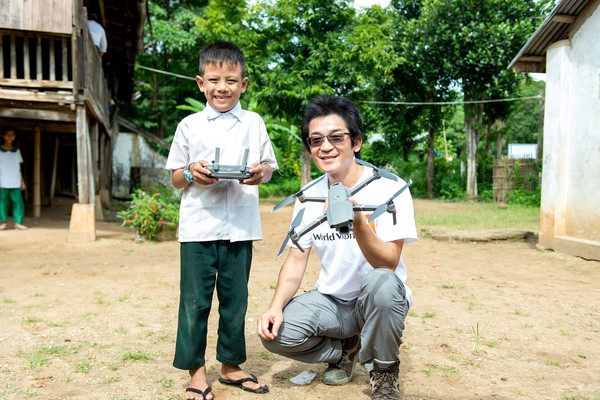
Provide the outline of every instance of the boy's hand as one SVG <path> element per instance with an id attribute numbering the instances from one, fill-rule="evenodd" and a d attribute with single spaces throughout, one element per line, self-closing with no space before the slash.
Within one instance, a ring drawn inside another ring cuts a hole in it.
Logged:
<path id="1" fill-rule="evenodd" d="M 240 182 L 241 184 L 252 185 L 258 185 L 261 183 L 266 183 L 271 179 L 272 175 L 272 169 L 269 165 L 265 163 L 261 164 L 255 162 L 248 171 L 254 175 Z"/>
<path id="2" fill-rule="evenodd" d="M 201 160 L 194 163 L 190 166 L 190 172 L 191 172 L 195 182 L 202 185 L 210 185 L 215 183 L 219 180 L 210 176 L 212 172 L 205 168 L 209 164 L 206 160 Z"/>

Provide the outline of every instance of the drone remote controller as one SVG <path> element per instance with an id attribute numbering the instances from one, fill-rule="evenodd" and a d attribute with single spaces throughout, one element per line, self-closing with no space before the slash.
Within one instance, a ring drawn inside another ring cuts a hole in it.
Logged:
<path id="1" fill-rule="evenodd" d="M 248 157 L 249 149 L 245 148 L 241 164 L 236 166 L 232 165 L 222 165 L 219 163 L 220 155 L 220 149 L 218 146 L 215 150 L 215 159 L 212 164 L 209 165 L 205 168 L 212 172 L 210 176 L 219 179 L 235 179 L 242 181 L 254 175 L 248 171 L 249 169 L 246 164 Z"/>

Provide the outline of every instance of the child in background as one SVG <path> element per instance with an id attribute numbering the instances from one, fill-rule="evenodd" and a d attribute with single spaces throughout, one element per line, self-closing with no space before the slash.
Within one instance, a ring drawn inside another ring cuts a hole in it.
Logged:
<path id="1" fill-rule="evenodd" d="M 23 224 L 24 212 L 24 204 L 21 191 L 26 189 L 25 183 L 22 177 L 20 166 L 23 160 L 20 150 L 12 145 L 16 137 L 15 129 L 9 126 L 4 126 L 1 131 L 1 136 L 2 142 L 0 146 L 0 230 L 5 230 L 7 227 L 9 205 L 12 203 L 12 207 L 15 229 L 22 230 L 29 229 Z"/>
<path id="2" fill-rule="evenodd" d="M 240 366 L 246 359 L 245 336 L 245 316 L 247 308 L 248 286 L 254 240 L 262 240 L 258 202 L 258 184 L 268 182 L 277 166 L 274 153 L 263 120 L 258 114 L 242 109 L 238 99 L 247 87 L 248 79 L 245 75 L 245 57 L 237 46 L 228 42 L 215 42 L 204 48 L 200 56 L 200 71 L 195 80 L 207 99 L 206 109 L 184 118 L 177 127 L 166 166 L 172 173 L 171 182 L 175 188 L 183 188 L 180 210 L 179 238 L 181 271 L 179 317 L 174 367 L 190 371 L 191 382 L 185 393 L 186 399 L 213 400 L 212 388 L 208 385 L 205 355 L 207 340 L 207 325 L 215 285 L 219 303 L 219 320 L 216 359 L 222 363 L 219 382 L 255 393 L 267 393 L 269 388 L 253 375 L 244 371 Z M 214 178 L 206 167 L 214 158 L 216 147 L 220 148 L 220 164 L 225 165 L 239 165 L 243 155 L 243 148 L 248 148 L 251 177 L 240 181 Z"/>

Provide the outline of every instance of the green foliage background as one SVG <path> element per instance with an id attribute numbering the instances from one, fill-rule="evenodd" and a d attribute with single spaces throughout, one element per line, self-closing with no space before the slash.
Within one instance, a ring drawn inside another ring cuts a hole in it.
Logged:
<path id="1" fill-rule="evenodd" d="M 543 83 L 507 70 L 508 63 L 549 12 L 553 1 L 471 0 L 393 0 L 386 9 L 378 6 L 356 9 L 349 0 L 209 0 L 149 0 L 149 17 L 144 36 L 144 52 L 136 59 L 139 65 L 189 77 L 185 79 L 137 68 L 135 92 L 131 103 L 119 103 L 120 113 L 138 125 L 170 141 L 178 121 L 190 113 L 202 109 L 205 100 L 199 91 L 194 78 L 198 70 L 198 57 L 203 45 L 218 39 L 236 42 L 246 55 L 249 86 L 242 98 L 243 107 L 258 112 L 265 120 L 281 168 L 270 184 L 260 188 L 263 195 L 284 195 L 300 187 L 302 145 L 299 139 L 299 125 L 305 103 L 315 95 L 332 94 L 350 97 L 361 109 L 366 135 L 362 158 L 414 180 L 411 190 L 416 196 L 428 196 L 428 176 L 435 198 L 462 198 L 465 192 L 465 180 L 461 173 L 461 163 L 466 159 L 464 106 L 460 105 L 397 105 L 389 102 L 438 102 L 459 101 L 474 96 L 492 98 L 536 96 L 543 90 Z M 502 135 L 501 154 L 506 154 L 506 143 L 535 143 L 540 110 L 537 99 L 487 105 L 483 114 L 492 127 L 490 137 L 481 139 L 478 162 L 480 197 L 489 198 L 486 191 L 491 190 L 491 163 L 496 152 L 497 135 Z M 433 170 L 427 171 L 427 157 L 434 157 Z M 446 149 L 452 161 L 445 161 Z"/>

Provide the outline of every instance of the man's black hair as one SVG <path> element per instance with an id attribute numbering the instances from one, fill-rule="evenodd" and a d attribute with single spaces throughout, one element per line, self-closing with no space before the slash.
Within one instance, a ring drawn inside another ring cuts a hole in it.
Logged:
<path id="1" fill-rule="evenodd" d="M 199 63 L 199 75 L 203 77 L 206 64 L 217 64 L 221 65 L 225 63 L 234 65 L 239 64 L 241 67 L 241 71 L 242 79 L 246 77 L 245 57 L 242 51 L 233 43 L 225 41 L 216 41 L 204 47 L 200 54 Z"/>
<path id="2" fill-rule="evenodd" d="M 362 121 L 359 110 L 353 102 L 345 97 L 337 96 L 321 96 L 312 100 L 307 104 L 301 124 L 301 137 L 304 145 L 310 152 L 310 146 L 308 142 L 309 134 L 309 125 L 312 120 L 319 117 L 323 117 L 334 114 L 342 118 L 348 128 L 353 147 L 357 141 L 362 142 L 364 135 Z M 356 158 L 360 157 L 360 151 L 355 153 Z"/>

